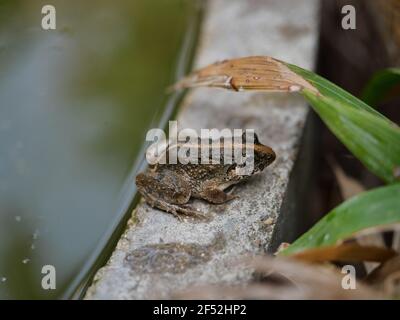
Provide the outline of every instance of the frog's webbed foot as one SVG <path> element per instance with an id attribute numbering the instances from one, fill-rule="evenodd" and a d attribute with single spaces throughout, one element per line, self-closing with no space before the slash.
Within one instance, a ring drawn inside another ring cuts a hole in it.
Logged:
<path id="1" fill-rule="evenodd" d="M 221 190 L 216 188 L 214 189 L 207 189 L 205 190 L 200 194 L 201 198 L 213 204 L 221 204 L 229 201 L 233 199 L 239 198 L 238 196 L 230 194 L 228 194 Z"/>

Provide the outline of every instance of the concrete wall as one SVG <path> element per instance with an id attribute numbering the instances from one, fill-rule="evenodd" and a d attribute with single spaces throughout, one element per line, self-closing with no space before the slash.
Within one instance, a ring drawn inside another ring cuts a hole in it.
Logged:
<path id="1" fill-rule="evenodd" d="M 238 257 L 244 254 L 261 254 L 275 249 L 280 241 L 291 241 L 306 218 L 301 215 L 302 198 L 307 187 L 306 182 L 312 170 L 310 161 L 313 151 L 310 141 L 310 126 L 306 124 L 308 108 L 300 96 L 284 94 L 240 93 L 208 89 L 190 90 L 184 101 L 178 116 L 179 128 L 254 128 L 261 142 L 272 147 L 277 155 L 276 161 L 261 174 L 236 187 L 235 192 L 240 198 L 222 205 L 210 205 L 202 201 L 195 201 L 193 205 L 202 210 L 213 214 L 213 219 L 205 222 L 179 221 L 170 214 L 151 208 L 143 202 L 136 209 L 126 231 L 120 240 L 108 264 L 98 272 L 86 295 L 86 299 L 123 299 L 168 298 L 176 291 L 193 285 L 208 283 L 237 283 L 249 281 L 253 271 L 236 263 Z M 246 1 L 217 0 L 209 2 L 204 18 L 196 61 L 196 68 L 222 59 L 251 55 L 268 55 L 310 69 L 314 67 L 318 20 L 317 16 L 318 2 L 313 0 L 252 0 Z M 309 133 L 304 135 L 306 126 Z"/>

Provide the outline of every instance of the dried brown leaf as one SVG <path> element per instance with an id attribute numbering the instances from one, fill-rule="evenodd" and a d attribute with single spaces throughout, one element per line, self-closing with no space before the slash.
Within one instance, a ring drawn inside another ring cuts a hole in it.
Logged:
<path id="1" fill-rule="evenodd" d="M 388 296 L 396 297 L 400 297 L 400 256 L 398 255 L 384 263 L 369 274 L 366 280 L 368 284 L 373 285 L 377 289 L 381 290 Z"/>
<path id="2" fill-rule="evenodd" d="M 391 258 L 396 255 L 396 252 L 388 248 L 372 246 L 364 246 L 354 242 L 355 243 L 345 243 L 335 246 L 317 248 L 303 251 L 293 255 L 293 257 L 299 259 L 311 262 L 339 261 L 350 262 L 370 261 L 375 262 L 383 262 Z"/>
<path id="3" fill-rule="evenodd" d="M 400 271 L 400 256 L 396 254 L 396 256 L 387 261 L 368 275 L 367 280 L 367 282 L 371 284 L 382 283 L 388 275 L 392 274 L 392 273 Z"/>
<path id="4" fill-rule="evenodd" d="M 392 248 L 398 252 L 400 252 L 400 231 L 395 231 L 397 232 L 394 232 L 392 243 Z"/>
<path id="5" fill-rule="evenodd" d="M 278 274 L 290 280 L 282 284 L 277 284 L 265 282 L 252 283 L 245 285 L 226 286 L 208 285 L 193 287 L 175 294 L 173 298 L 188 299 L 376 299 L 381 298 L 380 294 L 358 282 L 355 290 L 347 290 L 343 289 L 342 284 L 343 275 L 335 268 L 326 266 L 307 264 L 294 259 L 278 257 L 274 258 L 268 256 L 248 258 L 242 262 L 246 268 L 253 268 L 255 272 L 269 275 L 274 274 Z"/>
<path id="6" fill-rule="evenodd" d="M 225 60 L 212 64 L 196 71 L 191 74 L 172 86 L 173 90 L 185 88 L 206 86 L 223 88 L 236 91 L 249 90 L 286 92 L 296 92 L 306 88 L 314 92 L 319 91 L 308 82 L 288 68 L 283 62 L 267 56 L 251 56 L 240 58 Z"/>

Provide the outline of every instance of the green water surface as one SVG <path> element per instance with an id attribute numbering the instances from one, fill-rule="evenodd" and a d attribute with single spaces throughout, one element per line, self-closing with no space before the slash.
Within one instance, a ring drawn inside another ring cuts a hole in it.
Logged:
<path id="1" fill-rule="evenodd" d="M 79 296 L 93 273 L 106 259 L 112 248 L 132 205 L 135 193 L 133 179 L 143 156 L 142 148 L 147 130 L 167 120 L 179 97 L 165 95 L 165 88 L 185 72 L 190 60 L 200 10 L 194 0 L 107 0 L 85 1 L 55 0 L 50 1 L 28 0 L 0 0 L 0 298 L 66 298 Z M 41 7 L 50 3 L 56 7 L 56 30 L 43 30 L 41 26 Z M 56 270 L 56 290 L 44 290 L 41 285 L 43 265 L 53 265 Z"/>

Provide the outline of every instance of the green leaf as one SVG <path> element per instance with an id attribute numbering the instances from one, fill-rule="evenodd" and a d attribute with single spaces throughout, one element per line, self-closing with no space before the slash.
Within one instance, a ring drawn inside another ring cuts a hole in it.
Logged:
<path id="1" fill-rule="evenodd" d="M 367 84 L 363 91 L 362 96 L 362 100 L 371 105 L 375 105 L 385 97 L 388 92 L 396 86 L 400 84 L 400 68 L 391 68 L 385 69 L 380 71 L 375 74 Z"/>
<path id="2" fill-rule="evenodd" d="M 398 178 L 395 175 L 395 169 L 400 166 L 400 129 L 396 125 L 388 123 L 385 119 L 376 116 L 370 112 L 365 110 L 352 108 L 348 105 L 324 96 L 317 96 L 306 90 L 302 93 L 329 128 L 348 149 L 372 172 L 388 183 L 396 182 Z"/>
<path id="3" fill-rule="evenodd" d="M 343 104 L 346 104 L 351 107 L 367 111 L 379 117 L 384 119 L 390 123 L 393 123 L 383 115 L 369 105 L 357 98 L 352 95 L 343 89 L 324 78 L 312 72 L 290 64 L 286 65 L 294 72 L 302 77 L 306 80 L 320 92 L 323 96 L 332 98 L 333 100 Z"/>
<path id="4" fill-rule="evenodd" d="M 284 255 L 289 255 L 308 249 L 334 245 L 339 241 L 350 237 L 357 232 L 367 228 L 386 225 L 400 222 L 400 183 L 378 188 L 358 195 L 348 200 L 337 207 L 330 212 L 308 231 L 287 248 L 280 253 Z"/>
<path id="5" fill-rule="evenodd" d="M 323 78 L 309 71 L 290 65 L 289 68 L 308 81 L 319 91 L 319 94 L 304 88 L 302 92 L 304 96 L 329 128 L 348 149 L 372 172 L 382 179 L 387 183 L 393 183 L 399 180 L 395 173 L 400 167 L 400 128 L 395 124 L 365 103 Z"/>

